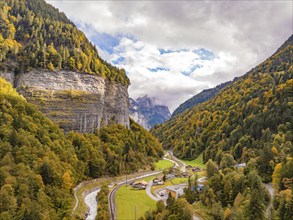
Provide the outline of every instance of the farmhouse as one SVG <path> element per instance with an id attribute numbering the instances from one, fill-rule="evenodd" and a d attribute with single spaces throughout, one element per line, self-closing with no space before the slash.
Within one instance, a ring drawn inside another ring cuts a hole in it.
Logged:
<path id="1" fill-rule="evenodd" d="M 171 180 L 175 178 L 175 175 L 173 174 L 167 174 L 166 177 L 166 179 Z"/>
<path id="2" fill-rule="evenodd" d="M 187 165 L 186 168 L 187 169 L 191 169 L 194 168 L 190 165 Z"/>
<path id="3" fill-rule="evenodd" d="M 187 172 L 183 172 L 182 175 L 182 177 L 188 178 L 192 175 L 191 174 Z"/>
<path id="4" fill-rule="evenodd" d="M 202 184 L 203 183 L 208 179 L 205 177 L 201 177 L 203 178 L 199 178 L 197 181 L 197 182 Z"/>
<path id="5" fill-rule="evenodd" d="M 192 171 L 195 172 L 200 172 L 201 170 L 199 166 L 196 166 L 192 168 Z"/>
<path id="6" fill-rule="evenodd" d="M 184 194 L 184 190 L 185 186 L 167 186 L 166 188 L 166 192 L 169 196 L 170 193 L 173 198 L 178 198 L 178 197 L 183 195 Z"/>
<path id="7" fill-rule="evenodd" d="M 142 181 L 136 182 L 132 184 L 132 187 L 136 189 L 145 189 L 147 184 L 147 182 L 143 180 Z"/>
<path id="8" fill-rule="evenodd" d="M 158 177 L 154 179 L 153 178 L 153 183 L 154 187 L 156 185 L 163 185 L 164 184 L 163 177 L 164 176 L 159 176 L 161 177 Z"/>

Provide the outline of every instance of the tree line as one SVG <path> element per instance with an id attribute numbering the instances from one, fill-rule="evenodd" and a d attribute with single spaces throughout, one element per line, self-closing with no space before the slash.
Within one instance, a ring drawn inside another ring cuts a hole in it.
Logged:
<path id="1" fill-rule="evenodd" d="M 67 19 L 65 15 L 43 0 L 0 0 L 0 68 L 4 70 L 9 70 L 17 72 L 15 73 L 28 71 L 33 68 L 40 68 L 52 70 L 52 71 L 61 69 L 86 73 L 91 74 L 96 74 L 107 79 L 121 83 L 124 85 L 129 85 L 129 80 L 124 70 L 113 66 L 100 58 L 97 50 L 81 31 L 77 29 L 73 23 Z"/>

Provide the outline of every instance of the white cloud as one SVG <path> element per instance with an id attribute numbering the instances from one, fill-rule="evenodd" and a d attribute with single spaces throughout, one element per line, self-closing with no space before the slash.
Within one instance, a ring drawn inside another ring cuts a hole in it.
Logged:
<path id="1" fill-rule="evenodd" d="M 69 17 L 83 29 L 90 38 L 94 39 L 95 33 L 103 33 L 113 36 L 123 36 L 119 44 L 114 48 L 114 52 L 100 51 L 100 55 L 109 61 L 124 57 L 124 61 L 119 64 L 127 70 L 132 84 L 129 90 L 131 96 L 136 97 L 142 94 L 147 94 L 155 97 L 172 108 L 193 95 L 201 89 L 221 83 L 243 74 L 255 66 L 273 53 L 292 33 L 292 11 L 293 5 L 292 1 L 175 1 L 111 1 L 52 1 L 46 0 L 66 13 Z M 198 55 L 191 51 L 200 48 L 204 48 L 213 52 L 218 57 L 212 61 L 204 60 L 198 60 Z M 160 54 L 159 48 L 179 50 L 174 53 Z M 159 67 L 169 71 L 162 70 L 152 73 L 148 68 L 155 69 Z M 193 72 L 188 76 L 181 74 L 182 71 Z M 130 39 L 124 36 L 132 36 L 139 40 Z M 199 65 L 203 68 L 192 69 L 195 65 Z M 89 29 L 86 25 L 92 25 Z M 187 49 L 185 52 L 179 49 Z"/>

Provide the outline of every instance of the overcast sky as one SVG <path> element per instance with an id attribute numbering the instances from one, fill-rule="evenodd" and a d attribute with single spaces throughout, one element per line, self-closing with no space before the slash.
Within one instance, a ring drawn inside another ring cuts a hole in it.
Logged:
<path id="1" fill-rule="evenodd" d="M 130 97 L 135 98 L 145 95 L 155 98 L 158 103 L 166 105 L 173 111 L 177 106 L 203 89 L 213 87 L 219 84 L 232 79 L 236 76 L 242 75 L 271 55 L 292 33 L 292 28 L 293 5 L 292 1 L 176 1 L 118 1 L 46 0 L 68 16 L 86 35 L 97 47 L 101 57 L 113 64 L 125 69 L 131 81 L 129 89 Z"/>

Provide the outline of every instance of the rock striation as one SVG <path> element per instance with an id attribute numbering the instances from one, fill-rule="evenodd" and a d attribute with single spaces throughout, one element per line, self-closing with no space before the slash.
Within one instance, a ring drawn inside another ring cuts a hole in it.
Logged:
<path id="1" fill-rule="evenodd" d="M 0 76 L 2 76 L 12 83 L 17 88 L 18 92 L 24 96 L 28 101 L 38 106 L 41 111 L 66 131 L 93 132 L 94 130 L 110 124 L 121 124 L 129 129 L 129 102 L 128 87 L 116 82 L 94 75 L 74 72 L 62 70 L 58 71 L 52 71 L 36 69 L 29 72 L 20 74 L 14 76 L 10 73 L 0 73 Z"/>

